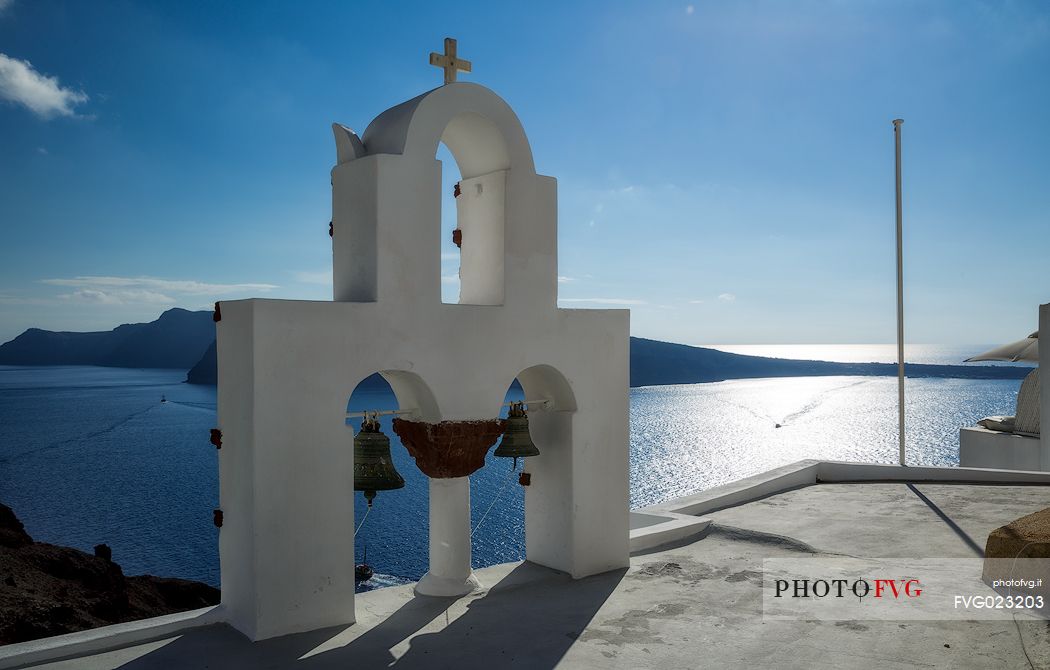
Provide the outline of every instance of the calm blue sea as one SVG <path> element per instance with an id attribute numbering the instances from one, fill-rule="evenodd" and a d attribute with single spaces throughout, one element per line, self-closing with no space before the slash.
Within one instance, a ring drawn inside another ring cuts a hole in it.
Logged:
<path id="1" fill-rule="evenodd" d="M 218 504 L 217 456 L 207 434 L 216 423 L 214 388 L 183 385 L 184 371 L 75 367 L 0 367 L 0 501 L 12 507 L 35 539 L 90 550 L 97 543 L 108 543 L 127 574 L 147 573 L 195 579 L 219 585 L 217 531 L 210 513 Z M 631 389 L 631 505 L 639 507 L 708 488 L 806 457 L 894 463 L 897 454 L 896 379 L 864 376 L 766 379 Z M 958 429 L 990 414 L 1012 414 L 1020 381 L 915 379 L 907 382 L 908 447 L 911 462 L 951 466 L 958 463 Z M 356 561 L 361 562 L 365 550 L 378 575 L 373 585 L 386 585 L 420 578 L 427 568 L 427 483 L 391 430 L 388 418 L 383 425 L 392 441 L 396 465 L 407 481 L 404 490 L 381 493 L 358 537 Z M 473 522 L 492 509 L 473 539 L 476 567 L 519 559 L 524 555 L 523 491 L 511 477 L 509 462 L 494 457 L 472 477 Z M 390 391 L 360 388 L 348 401 L 352 410 L 396 407 Z M 921 362 L 958 362 L 957 351 L 927 358 Z M 852 345 L 834 358 L 868 355 Z M 751 346 L 745 353 L 777 355 Z M 357 506 L 358 523 L 366 508 Z"/>

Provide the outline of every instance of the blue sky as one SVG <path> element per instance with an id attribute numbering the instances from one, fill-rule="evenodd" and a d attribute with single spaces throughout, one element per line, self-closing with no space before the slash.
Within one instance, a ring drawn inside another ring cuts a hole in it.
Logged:
<path id="1" fill-rule="evenodd" d="M 907 339 L 914 342 L 993 343 L 1018 339 L 1037 327 L 1037 305 L 1050 297 L 1050 5 L 1040 2 L 905 2 L 371 3 L 157 3 L 0 0 L 0 342 L 31 326 L 69 330 L 108 329 L 122 322 L 151 320 L 166 307 L 205 308 L 218 298 L 263 297 L 329 299 L 331 121 L 362 130 L 377 113 L 439 84 L 441 73 L 425 61 L 446 35 L 458 37 L 460 54 L 475 64 L 467 79 L 491 87 L 515 108 L 530 138 L 539 172 L 559 178 L 561 299 L 564 307 L 630 306 L 633 334 L 688 343 L 891 342 L 895 336 L 893 118 L 904 117 Z M 451 246 L 444 274 L 456 275 Z"/>

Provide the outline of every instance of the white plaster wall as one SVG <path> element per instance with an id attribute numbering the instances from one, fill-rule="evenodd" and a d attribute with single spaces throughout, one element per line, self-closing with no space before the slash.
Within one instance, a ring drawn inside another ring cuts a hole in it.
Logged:
<path id="1" fill-rule="evenodd" d="M 244 303 L 235 303 L 222 306 L 228 321 L 226 327 L 217 329 L 218 382 L 217 413 L 220 418 L 219 425 L 225 427 L 218 455 L 220 475 L 220 507 L 224 512 L 224 522 L 219 534 L 221 598 L 223 606 L 232 624 L 253 639 L 256 633 L 257 587 L 254 559 L 255 546 L 253 540 L 254 518 L 254 471 L 252 441 L 255 433 L 254 415 L 255 399 L 252 392 L 254 377 L 254 356 L 251 306 Z"/>
<path id="2" fill-rule="evenodd" d="M 497 416 L 508 384 L 520 371 L 543 362 L 564 373 L 579 406 L 576 412 L 556 420 L 571 423 L 571 444 L 560 443 L 530 462 L 534 482 L 527 494 L 528 558 L 579 577 L 627 565 L 628 519 L 626 310 L 552 310 L 524 319 L 504 308 L 440 304 L 437 294 L 428 309 L 414 313 L 383 304 L 265 300 L 225 301 L 220 325 L 220 424 L 225 436 L 221 459 L 225 524 L 220 535 L 224 599 L 231 607 L 231 623 L 254 639 L 352 621 L 353 583 L 352 431 L 343 424 L 346 402 L 356 385 L 375 370 L 415 372 L 433 394 L 441 416 L 425 416 L 426 420 L 491 418 Z M 245 340 L 254 344 L 253 369 L 245 373 L 225 352 L 238 349 Z M 543 411 L 530 416 L 542 443 L 548 431 Z M 227 400 L 232 395 L 255 411 L 237 415 Z M 226 579 L 245 580 L 249 583 L 228 589 Z M 534 533 L 538 523 L 546 528 L 542 536 Z M 542 507 L 533 505 L 542 490 Z M 239 373 L 242 382 L 227 385 Z"/>
<path id="3" fill-rule="evenodd" d="M 960 467 L 968 467 L 1036 471 L 1044 469 L 1041 465 L 1041 452 L 1040 439 L 1031 437 L 987 430 L 982 427 L 965 427 L 960 429 Z"/>
<path id="4" fill-rule="evenodd" d="M 460 304 L 500 305 L 504 299 L 504 222 L 506 179 L 507 171 L 501 170 L 484 175 L 460 181 L 460 195 L 455 199 L 457 210 L 457 225 L 462 233 L 462 244 L 460 252 Z"/>
<path id="5" fill-rule="evenodd" d="M 220 536 L 224 599 L 234 626 L 256 639 L 353 621 L 353 548 L 352 431 L 343 424 L 347 399 L 360 380 L 378 370 L 391 380 L 402 406 L 425 397 L 420 417 L 427 421 L 495 418 L 511 381 L 520 374 L 527 393 L 538 391 L 557 399 L 552 409 L 529 416 L 544 453 L 529 464 L 535 476 L 526 497 L 528 558 L 579 577 L 628 565 L 628 312 L 624 310 L 557 310 L 557 182 L 535 174 L 530 149 L 515 115 L 503 101 L 483 87 L 460 83 L 442 87 L 385 112 L 372 123 L 361 141 L 349 131 L 336 127 L 339 164 L 333 171 L 334 302 L 255 300 L 224 302 L 219 325 L 219 418 L 225 441 L 220 461 L 225 524 Z M 440 298 L 440 165 L 434 154 L 442 138 L 456 157 L 465 179 L 504 174 L 503 305 L 443 305 Z"/>

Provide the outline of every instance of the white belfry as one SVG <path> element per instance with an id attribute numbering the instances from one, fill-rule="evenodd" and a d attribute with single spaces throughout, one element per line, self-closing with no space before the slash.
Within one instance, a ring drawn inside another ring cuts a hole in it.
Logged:
<path id="1" fill-rule="evenodd" d="M 359 382 L 377 371 L 391 384 L 401 408 L 413 410 L 408 419 L 429 422 L 495 419 L 511 381 L 519 378 L 527 398 L 549 400 L 529 413 L 532 437 L 542 454 L 528 460 L 532 479 L 525 496 L 526 560 L 582 577 L 628 565 L 628 312 L 624 310 L 566 310 L 557 308 L 557 217 L 556 180 L 536 174 L 526 135 L 511 107 L 486 87 L 453 82 L 385 111 L 370 124 L 362 137 L 341 126 L 334 126 L 338 163 L 332 171 L 334 302 L 254 299 L 222 302 L 218 333 L 221 500 L 223 523 L 220 535 L 222 601 L 227 621 L 254 640 L 354 621 L 354 511 L 352 433 L 344 421 L 348 398 Z M 419 594 L 458 595 L 477 588 L 470 557 L 469 478 L 430 480 L 430 570 L 416 587 Z M 460 304 L 442 304 L 440 271 L 441 163 L 435 157 L 440 141 L 449 147 L 462 173 L 461 196 L 456 199 L 462 239 Z M 393 504 L 397 492 L 383 493 L 382 504 Z"/>

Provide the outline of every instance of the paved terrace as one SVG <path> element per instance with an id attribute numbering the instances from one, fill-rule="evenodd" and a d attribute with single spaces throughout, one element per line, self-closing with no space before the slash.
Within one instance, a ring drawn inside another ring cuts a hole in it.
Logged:
<path id="1" fill-rule="evenodd" d="M 631 558 L 631 568 L 574 582 L 564 575 L 529 564 L 506 564 L 478 572 L 488 591 L 458 600 L 413 597 L 410 585 L 361 594 L 357 600 L 358 624 L 253 643 L 221 624 L 153 642 L 37 667 L 157 669 L 186 668 L 291 668 L 305 670 L 336 668 L 638 668 L 765 667 L 788 668 L 1050 668 L 1050 624 L 1021 614 L 1016 621 L 950 622 L 878 622 L 762 621 L 762 558 L 834 553 L 865 557 L 974 557 L 993 528 L 1050 505 L 1050 487 L 1043 485 L 857 483 L 811 485 L 709 514 L 713 522 L 703 538 Z"/>

